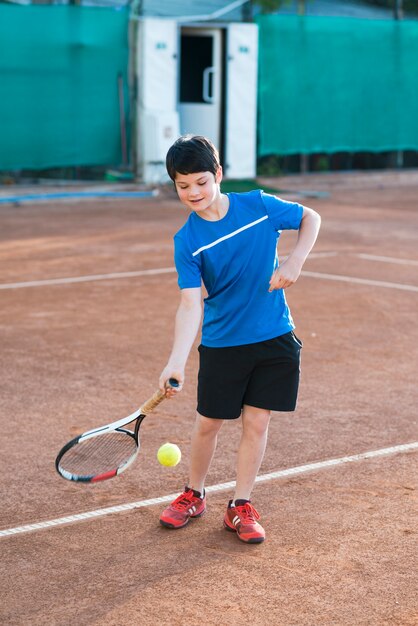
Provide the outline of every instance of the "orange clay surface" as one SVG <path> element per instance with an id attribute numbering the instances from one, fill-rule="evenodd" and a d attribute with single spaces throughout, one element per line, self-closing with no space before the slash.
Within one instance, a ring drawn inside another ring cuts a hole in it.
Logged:
<path id="1" fill-rule="evenodd" d="M 247 546 L 222 528 L 222 517 L 232 489 L 209 492 L 207 514 L 177 532 L 159 526 L 160 504 L 0 538 L 1 561 L 0 624 L 16 626 L 54 625 L 147 626 L 213 625 L 344 626 L 418 625 L 418 500 L 418 452 L 414 449 L 257 483 L 252 497 L 268 536 L 264 544 Z M 70 484 L 55 474 L 54 461 L 58 449 L 73 435 L 133 412 L 154 390 L 170 349 L 178 294 L 175 272 L 3 289 L 5 284 L 173 267 L 172 236 L 188 216 L 171 191 L 163 188 L 155 199 L 67 201 L 0 205 L 1 442 L 0 446 L 1 530 L 180 492 L 187 480 L 190 434 L 194 418 L 198 351 L 191 352 L 184 391 L 175 399 L 164 403 L 142 424 L 142 453 L 133 467 L 117 479 L 92 486 Z M 320 211 L 323 221 L 321 235 L 298 283 L 286 292 L 300 336 L 304 340 L 302 378 L 298 408 L 294 414 L 273 414 L 267 450 L 260 474 L 418 441 L 417 390 L 418 340 L 418 172 L 385 172 L 296 176 L 263 181 L 286 191 L 281 194 Z M 207 486 L 234 481 L 240 421 L 224 424 Z M 174 468 L 161 467 L 156 459 L 157 448 L 168 440 L 182 449 L 182 462 Z M 278 250 L 283 258 L 292 248 L 295 233 L 284 233 Z M 328 192 L 324 195 L 298 195 L 299 191 Z M 1 188 L 1 195 L 27 191 Z"/>

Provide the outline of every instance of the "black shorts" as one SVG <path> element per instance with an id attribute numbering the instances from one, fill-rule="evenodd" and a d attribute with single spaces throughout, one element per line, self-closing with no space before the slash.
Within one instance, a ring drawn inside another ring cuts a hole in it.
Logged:
<path id="1" fill-rule="evenodd" d="M 200 363 L 198 378 L 198 401 L 197 412 L 206 417 L 224 419 L 235 419 L 239 417 L 244 404 L 268 410 L 279 411 L 294 411 L 296 406 L 300 372 L 300 352 L 303 344 L 292 331 L 278 337 L 258 343 L 221 348 L 212 348 L 199 345 Z"/>

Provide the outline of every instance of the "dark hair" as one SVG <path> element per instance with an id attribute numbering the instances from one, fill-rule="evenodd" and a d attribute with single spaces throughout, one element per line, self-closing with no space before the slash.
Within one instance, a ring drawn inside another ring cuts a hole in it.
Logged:
<path id="1" fill-rule="evenodd" d="M 170 177 L 174 182 L 177 173 L 186 174 L 208 171 L 216 175 L 220 166 L 219 155 L 217 150 L 211 141 L 205 137 L 196 135 L 184 135 L 177 139 L 174 144 L 170 147 L 166 157 L 166 168 Z"/>

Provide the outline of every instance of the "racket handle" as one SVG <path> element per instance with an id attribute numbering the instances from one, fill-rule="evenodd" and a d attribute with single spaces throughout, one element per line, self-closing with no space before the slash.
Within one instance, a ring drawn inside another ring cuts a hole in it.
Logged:
<path id="1" fill-rule="evenodd" d="M 166 394 L 160 391 L 162 390 L 157 390 L 152 397 L 147 400 L 140 408 L 141 414 L 146 415 L 149 413 L 164 400 Z M 170 378 L 168 382 L 169 382 L 169 386 L 174 387 L 178 387 L 179 383 L 176 379 Z"/>

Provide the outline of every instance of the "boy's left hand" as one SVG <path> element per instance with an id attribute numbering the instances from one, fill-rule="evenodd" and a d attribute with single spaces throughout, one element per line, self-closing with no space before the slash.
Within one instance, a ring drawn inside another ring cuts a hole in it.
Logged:
<path id="1" fill-rule="evenodd" d="M 295 283 L 299 277 L 302 269 L 303 262 L 291 256 L 289 256 L 273 273 L 269 283 L 269 292 L 279 289 L 284 289 L 289 287 Z"/>

